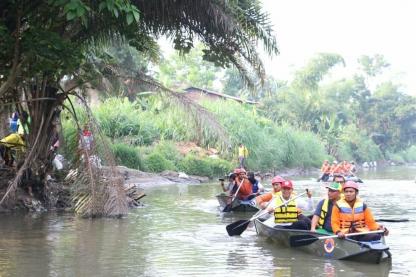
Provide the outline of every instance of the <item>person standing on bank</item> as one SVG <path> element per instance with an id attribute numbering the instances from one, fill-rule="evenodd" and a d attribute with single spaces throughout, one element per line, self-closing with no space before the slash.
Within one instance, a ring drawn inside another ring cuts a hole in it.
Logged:
<path id="1" fill-rule="evenodd" d="M 246 160 L 248 156 L 248 150 L 243 143 L 240 143 L 239 146 L 238 150 L 239 168 L 244 168 L 245 170 L 245 166 Z"/>

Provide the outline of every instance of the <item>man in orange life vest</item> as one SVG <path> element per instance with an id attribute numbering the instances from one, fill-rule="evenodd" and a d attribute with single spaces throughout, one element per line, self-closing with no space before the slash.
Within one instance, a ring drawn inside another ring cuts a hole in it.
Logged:
<path id="1" fill-rule="evenodd" d="M 237 192 L 238 189 L 238 193 L 237 195 L 238 199 L 243 200 L 249 200 L 255 197 L 255 195 L 253 195 L 252 189 L 252 185 L 248 179 L 247 177 L 246 170 L 243 168 L 237 168 L 234 170 L 235 178 L 235 185 L 234 187 Z M 238 187 L 240 187 L 239 191 Z M 240 186 L 241 183 L 241 188 Z"/>
<path id="2" fill-rule="evenodd" d="M 384 235 L 388 235 L 388 229 L 376 223 L 371 211 L 363 201 L 357 196 L 359 191 L 358 186 L 354 181 L 348 181 L 343 186 L 344 198 L 337 201 L 333 208 L 331 220 L 333 232 L 340 238 L 345 238 L 345 234 L 350 233 L 364 232 L 376 230 L 384 230 Z M 382 236 L 379 234 L 366 234 L 362 235 L 352 236 L 349 238 L 360 241 L 368 241 L 379 240 Z"/>
<path id="3" fill-rule="evenodd" d="M 331 169 L 331 165 L 330 165 L 328 160 L 325 160 L 323 164 L 322 165 L 321 170 L 322 176 L 321 174 L 320 180 L 324 181 L 324 182 L 328 181 L 329 175 L 330 177 Z"/>
<path id="4" fill-rule="evenodd" d="M 282 184 L 286 181 L 280 176 L 276 176 L 271 180 L 273 190 L 271 192 L 265 193 L 256 197 L 255 199 L 256 205 L 262 209 L 266 208 L 269 203 L 272 199 L 272 198 L 276 196 L 277 193 L 280 193 L 281 189 L 281 184 Z"/>

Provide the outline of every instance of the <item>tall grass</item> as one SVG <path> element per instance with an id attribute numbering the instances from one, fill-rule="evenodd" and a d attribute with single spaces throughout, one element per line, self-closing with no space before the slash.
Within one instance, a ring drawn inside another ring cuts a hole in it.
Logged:
<path id="1" fill-rule="evenodd" d="M 158 172 L 165 170 L 183 170 L 187 173 L 208 176 L 220 176 L 228 172 L 237 165 L 237 149 L 240 142 L 244 143 L 249 150 L 247 165 L 250 170 L 277 170 L 284 167 L 302 167 L 319 166 L 323 159 L 327 157 L 322 143 L 316 135 L 310 132 L 297 129 L 287 124 L 278 125 L 270 120 L 258 115 L 254 106 L 242 105 L 233 101 L 206 101 L 201 104 L 214 114 L 227 131 L 230 139 L 230 145 L 222 152 L 219 159 L 190 156 L 184 157 L 178 153 L 173 141 L 197 141 L 203 147 L 212 147 L 220 149 L 224 142 L 218 140 L 209 126 L 197 126 L 185 111 L 169 105 L 162 101 L 158 97 L 154 97 L 147 104 L 145 108 L 138 102 L 131 103 L 125 99 L 110 98 L 93 110 L 102 132 L 114 142 L 113 150 L 119 163 L 151 171 Z M 65 125 L 65 136 L 76 144 L 76 140 L 70 138 L 76 136 L 76 131 L 68 121 Z M 134 153 L 133 146 L 141 147 L 140 154 Z M 121 146 L 126 143 L 127 147 Z"/>

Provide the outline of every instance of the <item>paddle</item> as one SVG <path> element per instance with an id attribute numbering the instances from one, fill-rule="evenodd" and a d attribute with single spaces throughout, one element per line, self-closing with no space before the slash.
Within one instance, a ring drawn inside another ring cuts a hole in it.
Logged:
<path id="1" fill-rule="evenodd" d="M 229 236 L 233 236 L 240 235 L 244 232 L 249 224 L 254 220 L 268 213 L 267 208 L 266 208 L 265 212 L 259 214 L 252 217 L 248 220 L 239 220 L 226 226 L 226 229 L 229 235 Z M 298 195 L 286 201 L 279 206 L 280 207 L 285 205 L 291 201 L 307 193 L 308 192 L 304 192 L 304 193 Z"/>
<path id="2" fill-rule="evenodd" d="M 376 219 L 377 222 L 407 222 L 411 220 L 408 219 Z"/>
<path id="3" fill-rule="evenodd" d="M 339 236 L 335 235 L 323 236 L 318 237 L 311 235 L 300 235 L 296 236 L 291 236 L 290 239 L 290 246 L 292 247 L 296 247 L 305 246 L 314 243 L 315 241 L 332 238 L 336 238 Z M 353 236 L 369 234 L 378 233 L 382 233 L 385 231 L 383 230 L 375 230 L 377 231 L 372 231 L 356 233 L 351 233 L 345 234 L 346 237 Z"/>
<path id="4" fill-rule="evenodd" d="M 232 198 L 231 202 L 224 207 L 223 212 L 230 212 L 232 209 L 232 205 L 237 196 L 240 189 L 244 181 L 244 178 L 243 178 L 240 183 L 237 189 L 237 190 Z"/>

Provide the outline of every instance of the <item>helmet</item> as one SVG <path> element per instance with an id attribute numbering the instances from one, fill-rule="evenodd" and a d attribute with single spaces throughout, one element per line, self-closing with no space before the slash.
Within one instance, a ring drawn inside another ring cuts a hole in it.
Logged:
<path id="1" fill-rule="evenodd" d="M 358 191 L 359 190 L 358 185 L 358 184 L 352 181 L 348 181 L 343 185 L 342 189 L 345 190 L 347 188 L 353 188 Z"/>
<path id="2" fill-rule="evenodd" d="M 235 174 L 246 173 L 246 170 L 243 168 L 237 168 L 233 170 L 235 171 L 234 172 Z"/>
<path id="3" fill-rule="evenodd" d="M 284 188 L 286 188 L 293 189 L 293 185 L 292 181 L 288 180 L 284 181 L 281 185 L 282 190 Z"/>
<path id="4" fill-rule="evenodd" d="M 272 180 L 271 182 L 272 184 L 277 183 L 281 183 L 285 182 L 285 178 L 284 180 L 281 176 L 275 176 Z"/>

